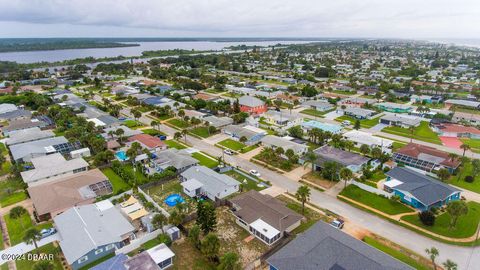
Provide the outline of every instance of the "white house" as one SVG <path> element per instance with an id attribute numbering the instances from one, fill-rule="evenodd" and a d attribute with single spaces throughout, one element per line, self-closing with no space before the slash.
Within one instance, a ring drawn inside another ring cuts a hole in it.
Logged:
<path id="1" fill-rule="evenodd" d="M 234 193 L 239 191 L 239 187 L 240 183 L 228 175 L 220 174 L 204 166 L 193 166 L 180 174 L 181 183 L 184 193 L 191 197 L 206 196 L 214 202 L 217 198 L 222 199 Z"/>

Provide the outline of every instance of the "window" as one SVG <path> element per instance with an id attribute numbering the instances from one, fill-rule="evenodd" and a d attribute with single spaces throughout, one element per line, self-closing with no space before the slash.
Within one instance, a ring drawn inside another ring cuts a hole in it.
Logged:
<path id="1" fill-rule="evenodd" d="M 83 256 L 85 257 L 80 258 L 77 262 L 80 264 L 83 263 L 88 260 L 88 256 Z"/>
<path id="2" fill-rule="evenodd" d="M 95 255 L 97 255 L 103 252 L 103 250 L 101 247 L 100 249 L 98 249 L 95 251 Z"/>
<path id="3" fill-rule="evenodd" d="M 111 245 L 107 245 L 105 248 L 105 251 L 111 250 L 111 249 L 115 248 L 115 244 L 109 244 Z"/>

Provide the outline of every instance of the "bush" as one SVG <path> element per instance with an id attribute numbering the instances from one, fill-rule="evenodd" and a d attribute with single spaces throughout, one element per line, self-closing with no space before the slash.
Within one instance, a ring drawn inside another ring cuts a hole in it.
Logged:
<path id="1" fill-rule="evenodd" d="M 168 246 L 171 246 L 172 242 L 171 238 L 166 234 L 164 233 L 158 235 L 158 240 L 162 243 L 163 243 Z"/>
<path id="2" fill-rule="evenodd" d="M 474 181 L 474 177 L 470 175 L 469 175 L 465 177 L 464 180 L 469 183 L 472 183 Z"/>
<path id="3" fill-rule="evenodd" d="M 424 225 L 429 226 L 433 226 L 435 222 L 435 216 L 433 212 L 431 211 L 424 211 L 418 214 L 419 218 Z"/>

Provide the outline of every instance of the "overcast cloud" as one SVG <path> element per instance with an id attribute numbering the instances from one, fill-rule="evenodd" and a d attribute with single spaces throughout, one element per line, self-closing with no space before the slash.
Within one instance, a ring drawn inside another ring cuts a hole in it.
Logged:
<path id="1" fill-rule="evenodd" d="M 158 37 L 386 37 L 409 38 L 480 38 L 480 0 L 316 0 L 241 0 L 237 1 L 231 0 L 95 0 L 0 0 L 0 37 L 89 37 L 102 36 L 125 37 L 141 37 L 145 36 Z"/>

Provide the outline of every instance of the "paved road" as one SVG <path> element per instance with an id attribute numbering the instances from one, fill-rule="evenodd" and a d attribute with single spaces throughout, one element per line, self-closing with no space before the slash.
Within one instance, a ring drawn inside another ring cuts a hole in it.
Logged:
<path id="1" fill-rule="evenodd" d="M 0 265 L 4 264 L 6 262 L 5 258 L 4 258 L 6 254 L 11 255 L 19 255 L 27 253 L 33 250 L 34 250 L 35 246 L 32 244 L 27 244 L 23 242 L 21 243 L 16 245 L 12 247 L 10 247 L 5 250 L 1 250 L 0 253 Z M 46 245 L 55 241 L 59 241 L 60 240 L 59 235 L 60 234 L 56 233 L 40 240 L 37 244 L 39 248 L 40 247 Z"/>

